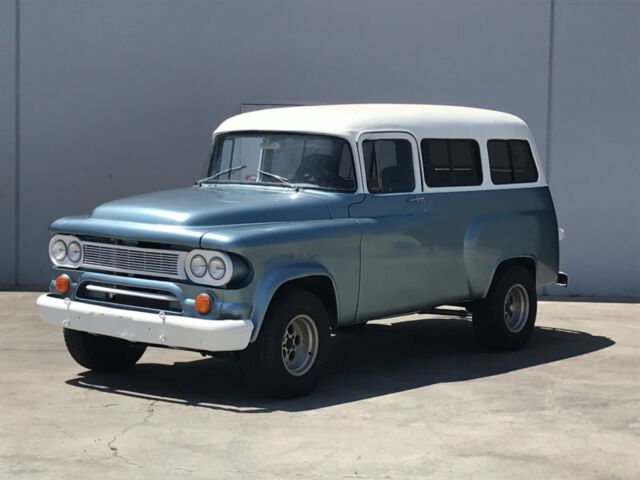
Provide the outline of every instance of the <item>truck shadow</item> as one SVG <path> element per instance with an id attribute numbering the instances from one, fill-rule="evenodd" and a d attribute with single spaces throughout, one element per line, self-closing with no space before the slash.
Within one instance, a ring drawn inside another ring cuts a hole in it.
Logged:
<path id="1" fill-rule="evenodd" d="M 306 397 L 290 400 L 272 400 L 259 397 L 245 385 L 239 366 L 236 361 L 204 358 L 167 365 L 142 362 L 129 371 L 117 374 L 103 374 L 87 371 L 66 382 L 73 386 L 156 401 L 245 413 L 257 413 L 273 411 L 304 411 L 342 404 L 442 383 L 463 381 L 497 375 L 580 356 L 612 346 L 614 343 L 611 339 L 582 332 L 536 326 L 530 343 L 524 349 L 515 352 L 497 353 L 486 351 L 476 344 L 471 323 L 464 320 L 428 318 L 389 324 L 372 323 L 356 332 L 338 333 L 333 339 L 331 360 L 325 375 L 316 389 Z"/>

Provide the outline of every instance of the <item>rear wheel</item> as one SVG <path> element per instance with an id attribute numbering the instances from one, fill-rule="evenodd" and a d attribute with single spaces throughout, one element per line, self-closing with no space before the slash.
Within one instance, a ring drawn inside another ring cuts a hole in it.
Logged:
<path id="1" fill-rule="evenodd" d="M 89 333 L 64 328 L 63 333 L 66 346 L 73 359 L 82 366 L 90 370 L 101 372 L 108 372 L 121 371 L 132 367 L 144 354 L 146 347 L 120 339 L 101 335 L 94 335 Z"/>
<path id="2" fill-rule="evenodd" d="M 480 342 L 496 350 L 514 350 L 523 347 L 530 337 L 534 327 L 537 310 L 537 300 L 534 277 L 524 266 L 516 265 L 503 270 L 497 274 L 486 298 L 475 303 L 473 307 L 473 325 L 476 336 Z"/>
<path id="3" fill-rule="evenodd" d="M 296 289 L 279 296 L 270 307 L 260 331 L 258 338 L 241 353 L 241 359 L 247 379 L 256 387 L 267 395 L 279 398 L 290 398 L 306 394 L 315 386 L 322 372 L 329 350 L 330 328 L 327 310 L 317 296 L 305 290 Z"/>

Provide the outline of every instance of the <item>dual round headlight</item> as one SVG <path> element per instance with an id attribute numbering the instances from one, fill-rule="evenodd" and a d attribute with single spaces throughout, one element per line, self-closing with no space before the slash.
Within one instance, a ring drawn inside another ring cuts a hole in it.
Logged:
<path id="1" fill-rule="evenodd" d="M 62 261 L 66 258 L 67 254 L 67 246 L 64 241 L 60 240 L 56 240 L 53 244 L 51 248 L 51 254 L 52 258 L 58 261 Z"/>
<path id="2" fill-rule="evenodd" d="M 208 272 L 211 277 L 215 280 L 219 280 L 223 278 L 226 272 L 227 267 L 223 259 L 218 256 L 213 256 L 209 261 L 203 256 L 198 254 L 191 258 L 190 265 L 191 273 L 198 278 L 202 278 Z"/>
<path id="3" fill-rule="evenodd" d="M 226 266 L 223 259 L 219 257 L 214 257 L 209 261 L 208 270 L 210 276 L 216 280 L 219 280 L 223 278 L 226 272 Z"/>
<path id="4" fill-rule="evenodd" d="M 227 254 L 220 252 L 201 250 L 196 250 L 189 253 L 187 273 L 195 283 L 203 283 L 215 286 L 220 286 L 227 283 L 231 278 L 233 266 L 231 259 Z"/>
<path id="5" fill-rule="evenodd" d="M 50 241 L 49 252 L 53 264 L 67 266 L 77 266 L 80 262 L 82 258 L 82 248 L 77 238 L 71 236 L 61 235 L 57 235 Z"/>

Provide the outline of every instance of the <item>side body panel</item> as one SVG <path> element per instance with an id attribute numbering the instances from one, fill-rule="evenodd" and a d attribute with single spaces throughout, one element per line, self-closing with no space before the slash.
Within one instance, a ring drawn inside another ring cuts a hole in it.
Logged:
<path id="1" fill-rule="evenodd" d="M 523 257 L 532 259 L 537 263 L 536 282 L 538 287 L 556 281 L 558 269 L 558 236 L 556 216 L 548 187 L 525 188 L 441 193 L 427 193 L 428 203 L 426 215 L 428 223 L 433 225 L 434 262 L 428 276 L 436 285 L 434 297 L 428 302 L 433 305 L 449 302 L 483 298 L 487 293 L 495 271 L 501 262 L 508 259 Z"/>
<path id="2" fill-rule="evenodd" d="M 556 281 L 558 269 L 558 237 L 556 217 L 548 187 L 426 193 L 425 205 L 417 215 L 397 215 L 380 205 L 368 205 L 368 201 L 351 207 L 352 214 L 364 217 L 368 210 L 371 216 L 363 226 L 361 279 L 357 320 L 362 321 L 382 316 L 419 310 L 428 307 L 483 298 L 489 289 L 494 273 L 502 261 L 515 258 L 530 258 L 537 264 L 536 283 L 538 287 Z"/>
<path id="3" fill-rule="evenodd" d="M 536 288 L 556 282 L 559 268 L 559 245 L 557 220 L 549 188 L 545 186 L 531 189 L 501 190 L 492 191 L 486 201 L 500 205 L 487 213 L 476 215 L 466 230 L 464 241 L 464 256 L 466 268 L 468 273 L 471 298 L 483 298 L 488 291 L 495 271 L 501 262 L 510 258 L 523 257 L 532 258 L 536 264 Z"/>

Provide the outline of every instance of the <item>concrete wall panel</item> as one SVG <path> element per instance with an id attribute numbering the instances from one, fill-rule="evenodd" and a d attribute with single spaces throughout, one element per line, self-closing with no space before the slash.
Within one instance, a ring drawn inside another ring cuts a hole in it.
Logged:
<path id="1" fill-rule="evenodd" d="M 86 2 L 66 0 L 54 2 L 22 2 L 23 33 L 22 96 L 21 271 L 21 283 L 43 283 L 48 276 L 47 225 L 60 215 L 88 213 L 96 203 L 125 195 L 187 184 L 197 176 L 208 152 L 211 131 L 223 118 L 239 112 L 241 103 L 421 102 L 463 104 L 511 111 L 529 120 L 541 145 L 545 147 L 549 2 L 496 0 L 486 2 L 352 1 L 295 2 L 278 0 L 247 2 L 138 1 Z"/>
<path id="2" fill-rule="evenodd" d="M 570 274 L 569 294 L 640 297 L 640 256 L 637 251 L 640 244 L 640 93 L 640 2 L 627 1 L 585 2 L 560 1 L 556 3 L 552 87 L 550 179 L 560 222 L 567 231 L 566 239 L 561 245 L 561 264 Z M 552 289 L 551 293 L 563 293 L 563 289 Z"/>
<path id="3" fill-rule="evenodd" d="M 570 290 L 548 289 L 550 293 L 592 295 L 640 296 L 640 258 L 635 251 L 640 241 L 640 162 L 638 158 L 640 59 L 640 3 L 635 1 L 509 0 L 399 1 L 366 0 L 307 2 L 279 0 L 243 1 L 118 0 L 103 2 L 20 0 L 19 141 L 16 145 L 16 0 L 0 0 L 0 219 L 10 231 L 19 223 L 19 276 L 14 278 L 15 234 L 0 235 L 0 284 L 44 284 L 48 279 L 47 227 L 58 216 L 89 213 L 95 205 L 113 198 L 191 183 L 199 174 L 210 149 L 210 133 L 221 120 L 240 111 L 241 105 L 352 102 L 409 102 L 471 105 L 513 112 L 530 123 L 543 157 L 549 149 L 549 177 L 560 220 L 567 231 L 561 262 L 572 278 Z M 16 186 L 16 156 L 19 152 L 20 183 Z M 15 205 L 16 187 L 19 191 L 19 209 Z"/>
<path id="4" fill-rule="evenodd" d="M 2 224 L 0 231 L 0 286 L 9 286 L 16 283 L 15 240 L 16 216 L 15 187 L 16 147 L 16 54 L 16 0 L 0 0 L 0 220 Z"/>

